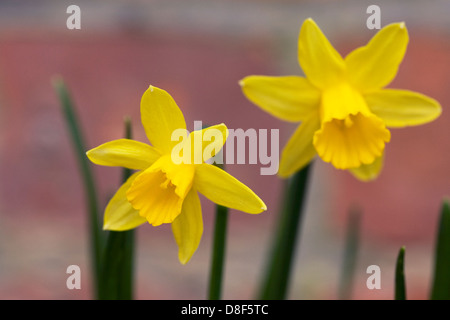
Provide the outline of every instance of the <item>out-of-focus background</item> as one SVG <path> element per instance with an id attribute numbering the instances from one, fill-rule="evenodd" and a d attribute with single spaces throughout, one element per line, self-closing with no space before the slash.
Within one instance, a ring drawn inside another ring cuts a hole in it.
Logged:
<path id="1" fill-rule="evenodd" d="M 123 136 L 123 117 L 131 116 L 135 139 L 146 142 L 140 121 L 139 102 L 149 83 L 169 91 L 185 114 L 189 130 L 196 119 L 211 124 L 225 122 L 229 128 L 280 129 L 280 147 L 284 146 L 296 125 L 276 120 L 250 103 L 240 91 L 238 81 L 248 75 L 302 75 L 296 56 L 298 32 L 304 19 L 312 17 L 342 55 L 366 43 L 377 32 L 366 28 L 367 7 L 372 4 L 380 5 L 382 25 L 405 20 L 410 36 L 407 54 L 391 87 L 418 91 L 437 99 L 443 106 L 442 116 L 432 124 L 392 131 L 392 139 L 387 148 L 384 171 L 376 181 L 365 184 L 319 160 L 315 161 L 311 178 L 311 188 L 296 253 L 289 299 L 337 299 L 349 208 L 356 206 L 363 210 L 352 299 L 392 299 L 395 261 L 399 248 L 406 245 L 407 296 L 412 299 L 428 299 L 430 287 L 439 210 L 443 196 L 450 196 L 450 117 L 447 111 L 450 101 L 448 86 L 450 82 L 450 2 L 445 0 L 427 1 L 269 1 L 246 0 L 234 1 L 181 0 L 173 1 L 116 0 L 110 1 L 23 1 L 2 0 L 0 8 L 0 299 L 92 299 L 87 222 L 83 189 L 72 147 L 51 80 L 56 73 L 64 78 L 75 102 L 88 149 Z M 252 188 L 268 205 L 269 210 L 259 216 L 231 211 L 229 220 L 224 292 L 225 299 L 253 299 L 258 290 L 276 221 L 283 183 L 277 176 L 260 176 L 260 164 L 252 165 L 228 165 L 227 170 Z M 176 245 L 169 226 L 153 227 L 144 224 L 137 231 L 136 274 L 136 299 L 205 299 L 212 243 L 213 205 L 202 197 L 205 231 L 199 248 L 189 263 L 183 267 L 178 261 Z M 120 169 L 93 166 L 101 203 L 105 204 L 120 182 Z M 66 268 L 73 264 L 79 265 L 82 273 L 82 290 L 68 290 Z M 66 9 L 73 3 L 81 8 L 81 30 L 68 30 Z M 377 264 L 381 269 L 381 290 L 368 290 L 366 268 Z"/>

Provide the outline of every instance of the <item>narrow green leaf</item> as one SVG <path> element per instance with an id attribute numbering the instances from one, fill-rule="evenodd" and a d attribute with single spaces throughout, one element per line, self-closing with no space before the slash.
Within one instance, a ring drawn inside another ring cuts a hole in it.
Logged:
<path id="1" fill-rule="evenodd" d="M 308 181 L 308 177 L 311 165 L 308 165 L 292 177 L 286 186 L 284 202 L 274 240 L 271 254 L 269 257 L 268 265 L 262 283 L 259 299 L 270 300 L 279 300 L 286 299 L 291 272 L 293 258 L 295 250 L 298 235 L 301 228 L 301 218 L 307 191 Z"/>
<path id="2" fill-rule="evenodd" d="M 450 208 L 448 200 L 444 200 L 442 207 L 439 227 L 436 244 L 435 253 L 434 275 L 431 296 L 431 300 L 450 300 Z"/>
<path id="3" fill-rule="evenodd" d="M 399 251 L 396 264 L 395 281 L 395 300 L 406 300 L 406 286 L 404 270 L 405 247 L 403 246 Z"/>
<path id="4" fill-rule="evenodd" d="M 90 234 L 90 245 L 94 283 L 94 291 L 97 297 L 99 296 L 101 265 L 101 255 L 103 244 L 103 239 L 99 222 L 98 206 L 95 183 L 91 170 L 90 164 L 86 155 L 86 150 L 81 128 L 78 121 L 71 97 L 65 84 L 61 77 L 54 77 L 52 80 L 53 86 L 59 98 L 66 125 L 70 135 L 82 178 L 87 204 L 88 217 Z"/>
<path id="5" fill-rule="evenodd" d="M 341 300 L 346 300 L 351 299 L 351 293 L 353 286 L 357 254 L 359 247 L 359 240 L 361 212 L 359 208 L 354 207 L 349 210 L 347 227 L 345 248 L 342 269 L 339 286 L 338 297 Z"/>
<path id="6" fill-rule="evenodd" d="M 133 266 L 134 244 L 134 230 L 127 231 L 110 231 L 108 235 L 107 244 L 105 250 L 102 278 L 102 282 L 100 299 L 105 300 L 131 300 L 133 297 Z"/>
<path id="7" fill-rule="evenodd" d="M 134 245 L 135 239 L 134 230 L 128 230 L 126 231 L 109 231 L 104 258 L 100 299 L 107 300 L 129 300 L 133 299 L 134 277 Z M 129 118 L 125 118 L 125 138 L 132 139 L 131 122 Z M 132 175 L 132 169 L 123 168 L 122 182 L 124 182 Z"/>
<path id="8" fill-rule="evenodd" d="M 224 267 L 226 247 L 227 219 L 228 221 L 228 208 L 220 205 L 216 205 L 216 212 L 214 232 L 213 241 L 213 247 L 211 267 L 210 272 L 209 287 L 209 291 L 208 296 L 209 300 L 217 300 L 221 299 L 222 294 L 222 290 Z M 215 164 L 217 166 L 223 169 L 223 165 Z"/>

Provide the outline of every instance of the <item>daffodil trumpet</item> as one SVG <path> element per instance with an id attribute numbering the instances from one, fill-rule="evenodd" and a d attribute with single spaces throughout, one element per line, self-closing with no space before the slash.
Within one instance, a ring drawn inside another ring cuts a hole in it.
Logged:
<path id="1" fill-rule="evenodd" d="M 165 91 L 151 85 L 143 95 L 141 101 L 141 121 L 151 145 L 128 139 L 120 139 L 105 143 L 87 152 L 88 159 L 99 165 L 125 167 L 136 171 L 118 190 L 109 202 L 105 210 L 103 229 L 119 231 L 133 229 L 145 223 L 155 226 L 170 223 L 178 248 L 179 261 L 183 264 L 188 262 L 198 247 L 203 231 L 203 221 L 199 193 L 217 204 L 252 214 L 260 213 L 266 209 L 264 202 L 248 187 L 226 172 L 206 162 L 222 147 L 228 136 L 228 131 L 224 123 L 188 133 L 183 114 L 171 96 Z M 184 140 L 182 147 L 174 153 L 181 152 L 178 159 L 186 160 L 184 152 L 189 149 L 188 161 L 173 161 L 174 147 L 179 146 L 179 140 L 171 138 L 175 131 Z M 217 135 L 218 131 L 223 139 L 206 139 L 212 134 Z M 194 148 L 194 141 L 202 148 Z M 204 152 L 207 148 L 209 152 Z"/>

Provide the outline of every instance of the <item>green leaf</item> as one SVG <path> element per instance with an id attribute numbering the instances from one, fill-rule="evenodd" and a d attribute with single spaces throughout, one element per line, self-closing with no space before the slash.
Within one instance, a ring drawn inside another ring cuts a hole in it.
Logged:
<path id="1" fill-rule="evenodd" d="M 351 298 L 351 293 L 353 285 L 355 271 L 356 261 L 357 254 L 359 246 L 359 240 L 361 212 L 359 208 L 354 207 L 349 210 L 346 236 L 346 240 L 343 263 L 341 276 L 340 279 L 338 296 L 340 300 L 347 300 Z"/>
<path id="2" fill-rule="evenodd" d="M 405 247 L 403 246 L 399 251 L 396 264 L 395 281 L 395 300 L 406 300 L 406 286 L 404 270 Z"/>
<path id="3" fill-rule="evenodd" d="M 90 163 L 86 155 L 86 150 L 81 128 L 78 121 L 73 103 L 66 86 L 62 78 L 58 76 L 52 79 L 53 86 L 59 98 L 66 125 L 69 132 L 75 154 L 77 158 L 86 197 L 90 236 L 90 247 L 92 259 L 92 264 L 94 283 L 94 291 L 97 297 L 99 296 L 101 265 L 101 254 L 103 246 L 103 239 L 99 222 L 98 206 L 95 183 L 91 170 Z"/>
<path id="4" fill-rule="evenodd" d="M 450 208 L 448 200 L 444 200 L 442 207 L 439 227 L 436 244 L 435 253 L 434 275 L 431 296 L 431 300 L 450 300 Z"/>
<path id="5" fill-rule="evenodd" d="M 109 231 L 104 257 L 102 277 L 101 282 L 100 299 L 107 300 L 129 300 L 133 299 L 134 261 L 134 247 L 135 239 L 134 230 L 128 230 L 126 231 Z M 131 122 L 129 118 L 125 118 L 125 138 L 132 139 L 131 126 Z M 123 169 L 122 182 L 125 182 L 132 174 L 131 169 Z"/>
<path id="6" fill-rule="evenodd" d="M 100 299 L 105 300 L 131 300 L 133 297 L 133 274 L 134 238 L 134 230 L 129 230 L 127 231 L 109 231 L 107 242 L 105 250 L 102 278 L 101 292 Z"/>
<path id="7" fill-rule="evenodd" d="M 272 251 L 269 257 L 268 265 L 262 283 L 259 299 L 264 300 L 279 300 L 286 299 L 291 272 L 293 258 L 299 232 L 301 228 L 301 220 L 308 184 L 308 177 L 311 164 L 310 164 L 298 172 L 289 180 L 285 190 L 283 208 L 279 217 L 278 226 L 272 246 Z"/>

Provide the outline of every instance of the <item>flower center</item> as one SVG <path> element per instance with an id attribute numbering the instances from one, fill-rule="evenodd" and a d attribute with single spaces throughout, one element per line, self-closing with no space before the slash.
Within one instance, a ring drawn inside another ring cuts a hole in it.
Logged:
<path id="1" fill-rule="evenodd" d="M 339 169 L 346 169 L 359 167 L 363 164 L 370 164 L 382 155 L 385 145 L 390 139 L 390 133 L 386 128 L 383 121 L 373 114 L 370 111 L 362 96 L 348 84 L 342 83 L 337 86 L 328 89 L 323 92 L 320 110 L 321 122 L 321 128 L 315 132 L 313 143 L 318 154 L 325 162 L 329 162 Z"/>
<path id="2" fill-rule="evenodd" d="M 181 212 L 183 202 L 192 185 L 195 169 L 193 165 L 181 164 L 177 165 L 172 162 L 170 154 L 162 157 L 137 177 L 127 192 L 127 198 L 134 208 L 139 211 L 139 214 L 147 219 L 150 224 L 157 226 L 166 223 L 171 223 Z"/>

